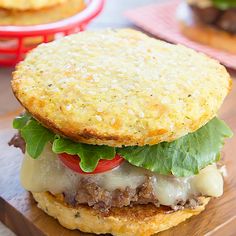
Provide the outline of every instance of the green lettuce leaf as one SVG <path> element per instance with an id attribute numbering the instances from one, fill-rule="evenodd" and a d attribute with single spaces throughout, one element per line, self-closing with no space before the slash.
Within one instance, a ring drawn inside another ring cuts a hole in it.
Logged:
<path id="1" fill-rule="evenodd" d="M 19 130 L 23 128 L 31 118 L 30 114 L 26 113 L 22 114 L 14 119 L 13 122 L 13 127 L 14 129 L 18 129 Z"/>
<path id="2" fill-rule="evenodd" d="M 45 146 L 48 142 L 53 140 L 55 135 L 50 131 L 44 127 L 39 124 L 36 120 L 32 119 L 21 129 L 21 135 L 24 139 L 26 143 L 26 149 L 28 153 L 31 157 L 35 159 L 39 157 L 39 156 L 42 152 Z"/>
<path id="3" fill-rule="evenodd" d="M 149 146 L 148 145 L 141 147 L 136 146 L 132 147 L 125 147 L 117 149 L 117 152 L 124 158 L 133 165 L 144 168 L 157 173 L 166 175 L 171 174 L 181 177 L 193 175 L 199 173 L 199 170 L 219 160 L 220 156 L 219 154 L 224 143 L 224 139 L 233 135 L 229 127 L 222 121 L 217 118 L 214 118 L 201 128 L 195 132 L 191 133 L 172 142 L 163 142 L 157 145 Z"/>
<path id="4" fill-rule="evenodd" d="M 229 127 L 222 121 L 215 117 L 204 126 L 195 132 L 191 133 L 172 142 L 164 142 L 151 146 L 147 145 L 142 147 L 137 146 L 117 148 L 106 146 L 93 145 L 78 143 L 54 134 L 32 118 L 28 113 L 14 119 L 13 126 L 19 130 L 26 143 L 26 147 L 27 151 L 32 158 L 36 158 L 40 156 L 45 146 L 48 142 L 52 142 L 52 151 L 56 153 L 66 153 L 79 156 L 81 160 L 80 165 L 81 169 L 86 172 L 92 172 L 96 167 L 100 159 L 105 159 L 110 160 L 114 158 L 116 153 L 120 154 L 125 159 L 133 165 L 144 168 L 157 173 L 166 175 L 171 174 L 178 176 L 188 176 L 196 174 L 203 168 L 212 163 L 218 161 L 220 157 L 219 153 L 224 143 L 224 139 L 233 135 Z"/>
<path id="5" fill-rule="evenodd" d="M 218 8 L 218 9 L 225 10 L 229 9 L 230 8 L 235 8 L 236 6 L 236 0 L 212 0 L 214 6 Z"/>
<path id="6" fill-rule="evenodd" d="M 62 153 L 64 152 L 73 155 L 79 155 L 81 162 L 80 160 L 80 165 L 81 169 L 85 172 L 93 172 L 97 165 L 100 159 L 104 159 L 111 160 L 115 157 L 116 152 L 114 147 L 111 147 L 103 145 L 102 146 L 96 145 L 91 145 L 79 143 L 76 143 L 68 139 L 60 138 L 62 137 L 58 137 L 54 140 L 52 148 L 53 152 L 58 153 Z"/>

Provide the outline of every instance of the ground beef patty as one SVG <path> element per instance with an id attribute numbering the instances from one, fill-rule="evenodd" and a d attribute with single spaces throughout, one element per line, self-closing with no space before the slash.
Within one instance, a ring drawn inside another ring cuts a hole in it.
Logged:
<path id="1" fill-rule="evenodd" d="M 196 18 L 201 22 L 205 24 L 211 25 L 215 27 L 219 28 L 225 31 L 236 34 L 236 8 L 232 9 L 224 10 L 220 10 L 214 7 L 200 8 L 194 5 L 190 5 L 191 8 Z"/>
<path id="2" fill-rule="evenodd" d="M 234 9 L 230 9 L 224 12 L 221 16 L 217 22 L 217 26 L 222 29 L 229 32 L 234 33 L 236 33 L 236 8 Z"/>
<path id="3" fill-rule="evenodd" d="M 143 184 L 134 189 L 127 187 L 124 189 L 116 189 L 112 191 L 108 191 L 100 186 L 95 182 L 93 177 L 87 176 L 81 179 L 77 187 L 76 186 L 77 191 L 75 192 L 70 190 L 63 192 L 65 202 L 72 206 L 75 206 L 79 204 L 87 204 L 92 207 L 102 212 L 107 213 L 111 207 L 116 207 L 120 208 L 126 206 L 141 204 L 147 204 L 151 203 L 158 207 L 160 206 L 159 202 L 157 197 L 155 196 L 151 177 L 147 176 Z M 186 201 L 180 200 L 176 201 L 174 205 L 170 206 L 170 210 L 176 210 L 185 208 L 196 208 L 199 204 L 197 197 L 193 196 Z M 19 133 L 14 135 L 8 144 L 20 148 L 25 153 L 25 143 L 23 139 Z"/>
<path id="4" fill-rule="evenodd" d="M 16 133 L 8 143 L 9 146 L 13 146 L 17 148 L 20 148 L 23 153 L 25 153 L 25 147 L 26 145 L 24 140 L 21 136 L 20 133 L 17 133 L 17 135 Z"/>
<path id="5" fill-rule="evenodd" d="M 151 203 L 159 207 L 158 199 L 154 196 L 150 178 L 147 177 L 146 181 L 139 187 L 135 189 L 131 189 L 129 186 L 124 189 L 116 189 L 113 191 L 108 191 L 104 189 L 95 183 L 92 178 L 87 177 L 82 179 L 78 187 L 78 191 L 73 198 L 70 194 L 64 193 L 66 201 L 71 204 L 87 204 L 94 207 L 94 208 L 104 212 L 108 210 L 112 207 L 120 207 L 127 206 L 133 204 L 144 204 Z"/>
<path id="6" fill-rule="evenodd" d="M 114 191 L 109 191 L 102 188 L 94 182 L 93 182 L 92 178 L 87 177 L 87 178 L 82 179 L 78 187 L 78 192 L 73 195 L 69 192 L 64 192 L 65 201 L 70 205 L 75 206 L 78 204 L 87 204 L 98 210 L 102 212 L 108 212 L 111 207 L 118 207 L 120 208 L 126 206 L 141 204 L 147 204 L 151 203 L 158 207 L 160 206 L 158 199 L 155 196 L 151 181 L 151 177 L 147 177 L 145 182 L 140 186 L 138 188 L 134 189 L 127 187 L 123 190 L 119 189 L 115 189 Z M 178 200 L 173 206 L 170 206 L 170 209 L 175 210 L 183 209 L 184 207 L 189 208 L 196 208 L 199 204 L 197 197 L 193 197 L 185 201 Z"/>

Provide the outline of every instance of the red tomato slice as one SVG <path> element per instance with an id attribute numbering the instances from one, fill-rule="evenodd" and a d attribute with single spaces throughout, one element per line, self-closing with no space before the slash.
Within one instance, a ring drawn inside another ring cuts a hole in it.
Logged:
<path id="1" fill-rule="evenodd" d="M 78 155 L 71 155 L 66 153 L 65 153 L 58 154 L 58 155 L 63 164 L 74 171 L 83 174 L 95 174 L 105 172 L 110 170 L 120 165 L 124 160 L 122 157 L 117 154 L 116 155 L 112 160 L 102 160 L 104 159 L 99 160 L 98 164 L 94 171 L 92 172 L 84 172 L 80 167 L 80 159 Z"/>

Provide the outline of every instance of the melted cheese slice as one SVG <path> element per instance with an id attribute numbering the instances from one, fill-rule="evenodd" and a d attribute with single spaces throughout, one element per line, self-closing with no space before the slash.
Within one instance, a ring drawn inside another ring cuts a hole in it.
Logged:
<path id="1" fill-rule="evenodd" d="M 47 146 L 41 155 L 38 159 L 32 159 L 26 152 L 21 169 L 21 183 L 25 189 L 35 192 L 40 192 L 49 191 L 55 194 L 67 191 L 75 192 L 79 182 L 81 178 L 90 178 L 100 186 L 109 191 L 112 191 L 116 189 L 123 189 L 129 187 L 134 189 L 143 184 L 147 176 L 151 177 L 152 186 L 160 204 L 169 206 L 174 205 L 177 201 L 181 200 L 185 201 L 191 197 L 199 195 L 218 197 L 223 194 L 223 179 L 221 174 L 215 165 L 211 165 L 200 171 L 198 175 L 189 177 L 181 178 L 170 176 L 159 175 L 144 169 L 133 166 L 127 162 L 125 162 L 117 168 L 101 174 L 91 175 L 82 175 L 74 172 L 63 165 L 55 154 L 51 151 L 51 147 Z"/>

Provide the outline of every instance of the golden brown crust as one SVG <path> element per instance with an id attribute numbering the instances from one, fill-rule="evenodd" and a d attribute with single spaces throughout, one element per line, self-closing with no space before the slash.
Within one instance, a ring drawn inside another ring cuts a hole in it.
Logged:
<path id="1" fill-rule="evenodd" d="M 71 1 L 66 1 L 50 7 L 37 10 L 24 10 L 26 11 L 10 10 L 0 8 L 0 25 L 13 25 L 18 26 L 22 25 L 26 26 L 29 25 L 33 25 L 44 24 L 58 21 L 72 16 L 76 14 L 85 8 L 85 4 L 83 0 L 69 0 Z"/>
<path id="2" fill-rule="evenodd" d="M 201 198 L 202 205 L 201 205 L 195 209 L 186 209 L 173 212 L 166 211 L 166 208 L 158 208 L 153 205 L 139 205 L 131 207 L 117 208 L 113 208 L 107 216 L 87 206 L 81 205 L 75 208 L 72 208 L 63 203 L 60 198 L 57 198 L 48 193 L 33 193 L 33 197 L 38 203 L 38 207 L 59 221 L 61 225 L 69 229 L 78 229 L 84 232 L 100 234 L 110 233 L 117 236 L 148 236 L 170 228 L 179 224 L 192 216 L 196 215 L 203 211 L 211 198 Z"/>
<path id="3" fill-rule="evenodd" d="M 208 46 L 226 51 L 232 53 L 236 53 L 236 35 L 216 28 L 199 22 L 191 15 L 191 9 L 188 7 L 185 8 L 186 14 L 186 16 L 183 16 L 179 15 L 179 24 L 181 32 L 187 37 L 192 40 Z"/>
<path id="4" fill-rule="evenodd" d="M 190 132 L 194 132 L 215 116 L 230 88 L 230 78 L 224 67 L 214 60 L 192 50 L 179 45 L 173 45 L 153 39 L 137 31 L 126 29 L 119 30 L 109 30 L 94 32 L 85 32 L 43 45 L 29 53 L 25 61 L 19 64 L 13 75 L 12 87 L 15 95 L 24 107 L 38 120 L 47 127 L 60 134 L 80 142 L 91 144 L 118 146 L 124 145 L 128 146 L 137 145 L 142 146 L 147 144 L 151 145 L 165 141 L 172 141 Z"/>

